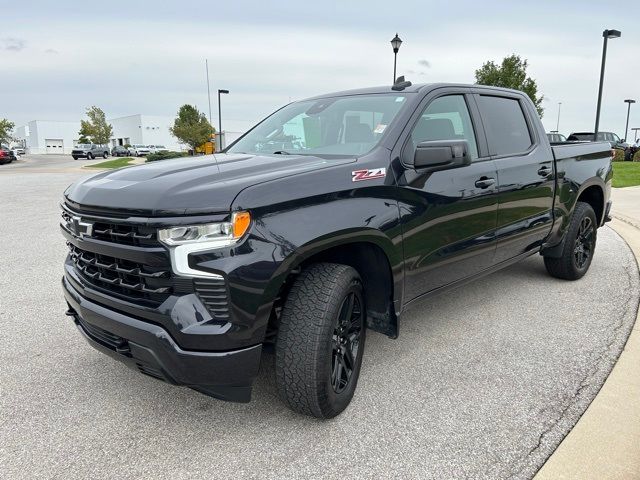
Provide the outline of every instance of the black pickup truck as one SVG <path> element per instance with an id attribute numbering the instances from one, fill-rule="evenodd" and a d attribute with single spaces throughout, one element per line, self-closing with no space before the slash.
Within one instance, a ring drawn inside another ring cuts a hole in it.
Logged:
<path id="1" fill-rule="evenodd" d="M 395 339 L 399 335 L 401 313 L 417 302 L 540 252 L 550 275 L 569 280 L 582 278 L 593 259 L 597 230 L 609 218 L 612 169 L 609 143 L 567 143 L 551 146 L 531 101 L 521 92 L 497 88 L 448 84 L 414 85 L 401 81 L 391 86 L 324 95 L 290 104 L 272 114 L 219 155 L 162 161 L 99 174 L 71 185 L 63 195 L 61 228 L 69 248 L 62 281 L 69 315 L 92 346 L 150 376 L 225 400 L 248 401 L 264 347 L 275 349 L 275 375 L 280 398 L 295 411 L 326 419 L 343 411 L 352 399 L 360 371 L 367 328 Z"/>

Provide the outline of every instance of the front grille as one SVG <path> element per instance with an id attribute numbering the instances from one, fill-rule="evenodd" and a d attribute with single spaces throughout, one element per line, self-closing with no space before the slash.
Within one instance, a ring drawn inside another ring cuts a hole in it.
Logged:
<path id="1" fill-rule="evenodd" d="M 158 304 L 163 302 L 172 292 L 171 271 L 163 267 L 153 267 L 126 260 L 82 250 L 69 242 L 70 256 L 74 264 L 76 272 L 82 277 L 84 281 L 104 290 L 118 294 L 127 298 L 143 299 Z"/>
<path id="2" fill-rule="evenodd" d="M 197 295 L 206 307 L 213 318 L 220 320 L 229 320 L 229 308 L 226 284 L 224 279 L 194 279 L 193 284 Z"/>
<path id="3" fill-rule="evenodd" d="M 71 239 L 67 243 L 75 272 L 83 283 L 98 291 L 127 301 L 142 302 L 151 307 L 158 306 L 173 293 L 173 283 L 169 258 L 155 257 L 152 265 L 117 257 L 121 248 L 123 257 L 144 259 L 144 255 L 133 257 L 125 250 L 138 251 L 142 248 L 149 248 L 150 252 L 157 252 L 160 245 L 154 228 L 148 226 L 110 218 L 85 216 L 63 204 L 62 209 L 62 226 L 76 238 L 83 240 L 99 241 L 105 247 L 87 249 L 83 248 L 84 243 Z M 94 252 L 94 250 L 108 252 L 109 255 Z"/>
<path id="4" fill-rule="evenodd" d="M 157 237 L 157 229 L 143 225 L 112 222 L 100 219 L 92 224 L 92 228 L 91 237 L 100 240 L 121 244 L 137 246 L 142 246 L 155 247 L 159 245 Z M 61 216 L 68 227 L 73 223 L 74 215 L 68 211 L 63 209 Z"/>
<path id="5" fill-rule="evenodd" d="M 151 227 L 127 225 L 100 222 L 96 222 L 93 226 L 93 237 L 102 240 L 130 245 L 143 246 L 156 246 L 158 243 L 156 234 L 157 230 Z"/>

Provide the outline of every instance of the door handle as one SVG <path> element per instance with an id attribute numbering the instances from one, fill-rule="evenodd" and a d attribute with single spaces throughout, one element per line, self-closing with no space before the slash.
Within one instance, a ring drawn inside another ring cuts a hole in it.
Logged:
<path id="1" fill-rule="evenodd" d="M 546 166 L 542 166 L 537 172 L 540 176 L 545 177 L 549 176 L 552 172 L 552 170 L 550 167 Z"/>
<path id="2" fill-rule="evenodd" d="M 495 178 L 482 177 L 476 181 L 475 183 L 475 187 L 485 189 L 495 184 Z"/>

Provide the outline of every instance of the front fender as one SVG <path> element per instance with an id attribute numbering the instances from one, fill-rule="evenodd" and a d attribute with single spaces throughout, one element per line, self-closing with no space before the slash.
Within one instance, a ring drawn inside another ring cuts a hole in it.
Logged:
<path id="1" fill-rule="evenodd" d="M 354 195 L 354 191 L 333 194 L 297 202 L 296 207 L 270 206 L 251 209 L 252 225 L 246 238 L 239 244 L 228 249 L 192 255 L 190 265 L 199 269 L 220 273 L 226 278 L 229 292 L 230 305 L 235 330 L 229 334 L 243 346 L 263 342 L 273 306 L 288 275 L 309 258 L 323 251 L 341 245 L 363 242 L 375 245 L 385 253 L 392 271 L 394 287 L 394 300 L 400 299 L 402 292 L 402 246 L 397 204 L 389 190 L 394 186 L 369 187 L 367 194 Z"/>

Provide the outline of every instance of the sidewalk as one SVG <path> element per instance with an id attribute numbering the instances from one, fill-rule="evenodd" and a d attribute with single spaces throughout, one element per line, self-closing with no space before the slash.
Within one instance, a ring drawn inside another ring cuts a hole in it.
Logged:
<path id="1" fill-rule="evenodd" d="M 601 390 L 575 426 L 537 474 L 536 480 L 587 479 L 640 479 L 640 321 L 638 317 L 623 351 Z M 614 220 L 608 224 L 627 242 L 640 264 L 640 186 L 612 190 Z"/>

